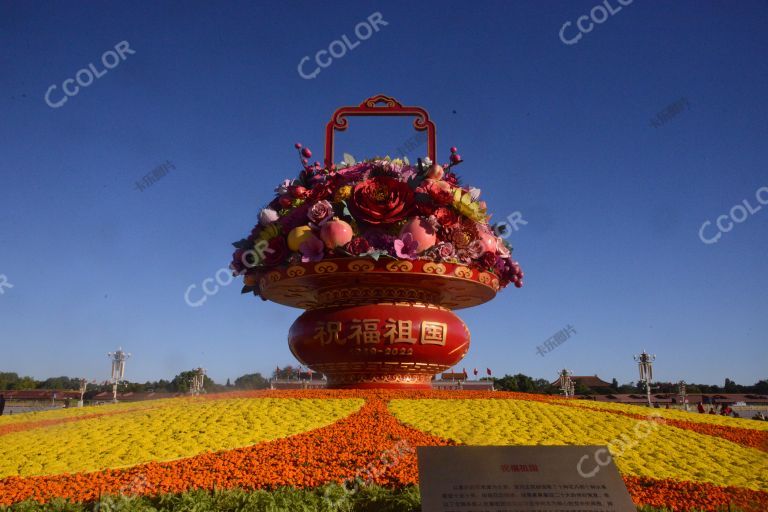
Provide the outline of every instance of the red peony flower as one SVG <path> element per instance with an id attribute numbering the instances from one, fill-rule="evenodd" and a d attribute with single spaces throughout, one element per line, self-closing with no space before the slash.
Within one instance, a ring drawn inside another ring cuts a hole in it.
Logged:
<path id="1" fill-rule="evenodd" d="M 305 196 L 308 201 L 317 201 L 331 197 L 333 193 L 333 185 L 328 181 L 323 182 L 315 184 L 311 189 L 307 195 Z"/>
<path id="2" fill-rule="evenodd" d="M 415 200 L 413 192 L 407 184 L 386 176 L 378 176 L 364 181 L 356 185 L 349 200 L 349 208 L 356 220 L 374 225 L 383 224 L 390 224 L 404 219 L 410 214 L 414 207 Z"/>
<path id="3" fill-rule="evenodd" d="M 495 269 L 498 257 L 492 253 L 486 252 L 480 259 L 482 266 L 489 269 Z"/>
<path id="4" fill-rule="evenodd" d="M 458 222 L 459 218 L 458 214 L 455 210 L 445 207 L 439 207 L 435 209 L 433 214 L 436 218 L 438 222 L 444 229 L 454 226 Z"/>
<path id="5" fill-rule="evenodd" d="M 453 187 L 445 181 L 431 180 L 424 180 L 423 188 L 433 201 L 440 205 L 447 205 L 453 202 Z"/>
<path id="6" fill-rule="evenodd" d="M 260 264 L 264 266 L 275 266 L 283 263 L 288 255 L 288 249 L 285 238 L 281 236 L 277 236 L 269 240 L 267 248 L 263 252 Z"/>
<path id="7" fill-rule="evenodd" d="M 355 237 L 346 245 L 345 249 L 350 253 L 356 255 L 360 255 L 369 252 L 372 248 L 371 244 L 365 238 L 361 237 Z"/>

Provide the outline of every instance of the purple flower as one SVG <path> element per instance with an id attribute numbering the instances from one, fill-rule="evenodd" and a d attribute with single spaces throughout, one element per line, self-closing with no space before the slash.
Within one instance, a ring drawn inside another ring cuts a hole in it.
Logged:
<path id="1" fill-rule="evenodd" d="M 415 259 L 417 254 L 418 242 L 414 240 L 411 233 L 405 233 L 402 237 L 394 240 L 394 247 L 397 257 L 405 259 Z"/>
<path id="2" fill-rule="evenodd" d="M 334 211 L 330 202 L 326 200 L 321 200 L 311 206 L 307 215 L 310 221 L 316 225 L 320 226 L 333 217 Z"/>
<path id="3" fill-rule="evenodd" d="M 390 254 L 394 254 L 394 248 L 393 243 L 396 238 L 392 235 L 387 234 L 382 231 L 373 229 L 375 230 L 370 230 L 364 234 L 365 239 L 377 250 L 384 251 Z"/>
<path id="4" fill-rule="evenodd" d="M 322 260 L 324 256 L 324 245 L 322 241 L 316 237 L 312 236 L 299 245 L 299 250 L 302 254 L 302 262 L 313 262 Z"/>
<path id="5" fill-rule="evenodd" d="M 300 206 L 290 209 L 288 213 L 284 216 L 279 218 L 278 222 L 281 224 L 284 233 L 289 233 L 294 228 L 306 224 L 307 215 L 309 208 L 309 206 L 305 204 L 300 205 Z"/>

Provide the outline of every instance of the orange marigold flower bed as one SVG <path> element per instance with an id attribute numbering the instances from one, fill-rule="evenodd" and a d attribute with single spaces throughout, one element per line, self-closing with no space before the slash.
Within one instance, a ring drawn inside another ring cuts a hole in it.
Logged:
<path id="1" fill-rule="evenodd" d="M 660 508 L 667 508 L 677 511 L 697 510 L 716 511 L 730 510 L 733 508 L 747 512 L 763 512 L 768 511 L 768 493 L 759 491 L 735 487 L 720 487 L 712 484 L 675 481 L 628 476 L 623 477 L 634 503 L 654 506 Z"/>
<path id="2" fill-rule="evenodd" d="M 0 480 L 0 504 L 6 505 L 31 498 L 42 503 L 56 496 L 76 501 L 92 501 L 103 493 L 151 494 L 180 492 L 197 488 L 271 488 L 281 486 L 313 487 L 334 481 L 341 482 L 356 476 L 384 485 L 416 484 L 418 475 L 414 447 L 421 445 L 450 445 L 455 443 L 403 426 L 388 411 L 384 402 L 374 397 L 359 411 L 332 425 L 299 435 L 223 452 L 211 453 L 164 463 L 148 463 L 125 469 L 113 469 L 85 474 L 41 476 L 24 478 L 12 477 Z"/>

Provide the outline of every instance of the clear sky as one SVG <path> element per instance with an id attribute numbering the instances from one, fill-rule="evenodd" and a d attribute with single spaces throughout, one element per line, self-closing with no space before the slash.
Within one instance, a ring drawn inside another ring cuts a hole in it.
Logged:
<path id="1" fill-rule="evenodd" d="M 442 161 L 455 144 L 466 161 L 458 170 L 466 182 L 480 188 L 497 220 L 519 211 L 526 223 L 510 239 L 526 274 L 524 289 L 506 288 L 492 303 L 459 312 L 472 331 L 472 348 L 461 366 L 554 379 L 559 369 L 625 382 L 638 379 L 632 356 L 644 349 L 657 355 L 656 378 L 721 384 L 726 376 L 746 385 L 768 377 L 768 204 L 768 166 L 768 32 L 768 4 L 764 1 L 607 2 L 612 14 L 596 0 L 557 2 L 103 2 L 1 2 L 0 13 L 0 370 L 42 377 L 62 375 L 107 379 L 110 366 L 105 354 L 120 345 L 133 354 L 125 376 L 133 382 L 171 377 L 180 371 L 202 365 L 217 382 L 295 362 L 287 348 L 287 330 L 300 311 L 241 295 L 237 283 L 224 287 L 195 309 L 185 304 L 184 293 L 229 263 L 232 242 L 247 234 L 277 183 L 299 171 L 293 143 L 299 140 L 321 157 L 325 125 L 334 109 L 382 92 L 429 110 L 438 127 L 438 153 Z M 414 134 L 407 123 L 353 122 L 338 147 L 359 157 L 392 152 Z M 354 47 L 322 69 L 316 65 L 315 54 L 345 36 Z M 569 324 L 577 333 L 542 357 L 535 349 Z M 135 183 L 166 161 L 174 166 L 157 182 L 141 191 Z M 76 90 L 72 77 L 88 83 L 90 62 L 99 77 Z M 657 115 L 679 100 L 682 108 L 666 117 Z M 359 26 L 377 12 L 375 32 Z"/>

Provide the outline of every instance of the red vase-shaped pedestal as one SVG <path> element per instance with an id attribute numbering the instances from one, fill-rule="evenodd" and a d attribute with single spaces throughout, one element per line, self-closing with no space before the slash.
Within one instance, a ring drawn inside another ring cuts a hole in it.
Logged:
<path id="1" fill-rule="evenodd" d="M 301 363 L 326 376 L 331 388 L 387 388 L 428 389 L 433 376 L 457 364 L 469 350 L 470 334 L 465 324 L 452 310 L 477 305 L 492 299 L 499 287 L 498 278 L 492 273 L 461 265 L 424 261 L 353 259 L 355 258 L 325 260 L 276 269 L 262 275 L 259 282 L 262 298 L 306 310 L 289 329 L 289 345 L 292 352 Z"/>

